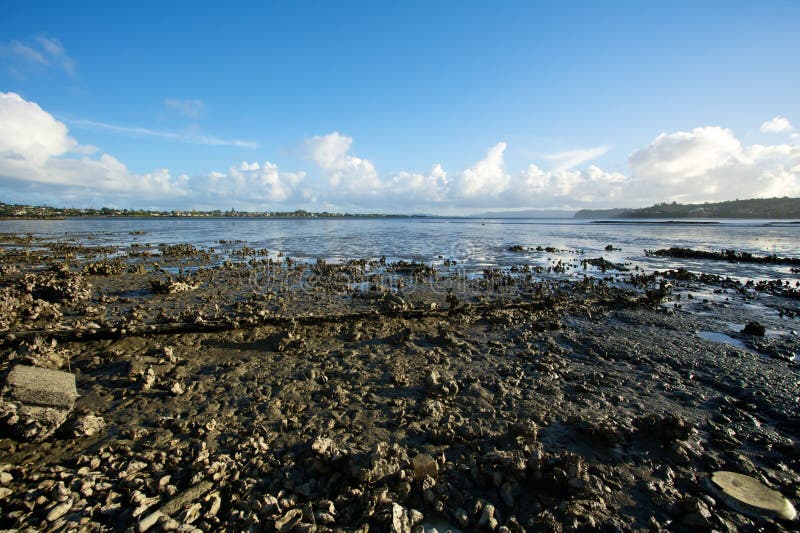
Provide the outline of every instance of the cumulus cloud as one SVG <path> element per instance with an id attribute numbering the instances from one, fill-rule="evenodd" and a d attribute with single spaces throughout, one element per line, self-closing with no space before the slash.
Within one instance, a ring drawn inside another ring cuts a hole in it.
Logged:
<path id="1" fill-rule="evenodd" d="M 371 161 L 363 159 L 349 153 L 353 142 L 352 138 L 335 132 L 326 135 L 313 137 L 305 141 L 306 155 L 326 173 L 330 187 L 335 190 L 357 193 L 361 193 L 375 190 L 381 186 L 375 166 Z"/>
<path id="2" fill-rule="evenodd" d="M 276 164 L 267 161 L 262 164 L 255 162 L 243 162 L 238 166 L 230 167 L 226 173 L 214 172 L 191 181 L 194 198 L 201 200 L 203 204 L 219 206 L 220 201 L 232 202 L 240 204 L 245 203 L 256 208 L 267 209 L 271 204 L 306 201 L 310 199 L 310 191 L 299 189 L 306 172 L 280 172 Z"/>
<path id="3" fill-rule="evenodd" d="M 179 114 L 191 119 L 197 120 L 205 116 L 207 105 L 200 99 L 190 99 L 186 100 L 174 99 L 164 99 L 164 105 L 168 110 Z"/>
<path id="4" fill-rule="evenodd" d="M 25 196 L 51 202 L 54 195 L 61 203 L 68 202 L 72 205 L 98 205 L 102 204 L 183 208 L 199 205 L 217 209 L 224 202 L 255 209 L 269 209 L 276 204 L 309 201 L 310 191 L 302 186 L 305 172 L 281 172 L 275 163 L 244 162 L 223 172 L 213 172 L 192 178 L 184 174 L 173 176 L 167 168 L 141 174 L 133 173 L 118 159 L 91 146 L 80 145 L 69 133 L 67 127 L 35 103 L 26 100 L 14 93 L 0 93 L 0 175 L 0 187 L 17 198 Z"/>
<path id="5" fill-rule="evenodd" d="M 532 164 L 519 173 L 509 172 L 505 167 L 504 155 L 508 144 L 500 142 L 489 148 L 485 156 L 463 170 L 449 174 L 437 163 L 428 174 L 403 171 L 384 177 L 380 176 L 372 162 L 352 154 L 353 139 L 337 132 L 307 140 L 305 144 L 309 158 L 323 171 L 327 180 L 325 186 L 314 186 L 320 197 L 332 202 L 344 202 L 367 209 L 379 207 L 387 210 L 407 208 L 460 210 L 473 208 L 588 207 L 635 206 L 674 200 L 690 202 L 718 201 L 736 198 L 800 195 L 798 144 L 758 145 L 744 146 L 730 129 L 711 126 L 659 135 L 645 147 L 632 153 L 628 158 L 629 172 L 608 171 L 594 164 L 582 167 L 585 163 L 606 153 L 607 146 L 562 152 L 544 157 L 549 169 Z"/>
<path id="6" fill-rule="evenodd" d="M 800 196 L 800 143 L 790 138 L 785 144 L 744 145 L 731 130 L 714 125 L 658 135 L 646 146 L 629 154 L 625 171 L 610 171 L 588 162 L 605 153 L 606 147 L 568 151 L 544 157 L 545 165 L 530 164 L 520 171 L 507 169 L 504 157 L 508 145 L 503 141 L 489 147 L 485 155 L 461 170 L 448 172 L 437 162 L 426 172 L 404 170 L 382 176 L 373 162 L 353 153 L 354 138 L 335 132 L 310 138 L 303 143 L 305 156 L 317 166 L 317 172 L 287 172 L 271 161 L 245 161 L 222 172 L 210 172 L 200 176 L 174 175 L 166 168 L 139 175 L 130 171 L 122 161 L 92 146 L 81 145 L 63 124 L 38 105 L 12 93 L 0 93 L 0 188 L 6 198 L 37 198 L 46 193 L 69 205 L 117 205 L 180 208 L 241 208 L 258 210 L 307 208 L 388 211 L 466 212 L 487 209 L 639 206 L 664 201 L 703 202 L 755 197 Z M 163 133 L 136 129 L 132 133 L 160 137 Z"/>
<path id="7" fill-rule="evenodd" d="M 573 205 L 587 205 L 595 203 L 612 203 L 622 198 L 623 187 L 628 178 L 621 173 L 607 172 L 594 165 L 581 170 L 543 170 L 532 163 L 521 175 L 515 190 L 514 198 L 525 206 L 529 205 L 533 207 Z"/>
<path id="8" fill-rule="evenodd" d="M 741 144 L 730 130 L 717 127 L 694 128 L 691 132 L 662 133 L 647 147 L 633 153 L 628 159 L 635 176 L 658 177 L 661 182 L 676 182 L 683 183 L 688 179 L 703 175 L 713 168 L 717 168 L 738 155 L 742 149 Z"/>
<path id="9" fill-rule="evenodd" d="M 66 126 L 56 120 L 35 103 L 26 101 L 14 93 L 0 93 L 0 124 L 4 124 L 0 131 L 0 155 L 4 158 L 14 158 L 40 164 L 44 163 L 49 157 L 59 156 L 76 148 L 78 144 L 68 133 Z"/>
<path id="10" fill-rule="evenodd" d="M 793 131 L 794 129 L 790 122 L 787 118 L 780 116 L 776 116 L 770 120 L 763 123 L 760 128 L 762 132 L 770 132 L 774 133 L 789 132 Z"/>
<path id="11" fill-rule="evenodd" d="M 627 191 L 629 198 L 653 201 L 671 200 L 693 202 L 730 200 L 737 197 L 742 198 L 800 195 L 800 145 L 788 144 L 765 146 L 759 145 L 743 146 L 730 130 L 717 127 L 702 127 L 691 131 L 660 135 L 646 147 L 631 154 L 629 161 L 631 169 L 630 186 Z"/>
<path id="12" fill-rule="evenodd" d="M 59 69 L 71 77 L 76 76 L 76 66 L 74 61 L 67 53 L 61 42 L 57 39 L 43 35 L 38 35 L 25 42 L 13 40 L 0 46 L 0 56 L 5 58 L 13 72 L 18 72 L 17 67 L 30 66 L 49 67 Z"/>
<path id="13" fill-rule="evenodd" d="M 399 206 L 412 207 L 425 204 L 434 205 L 447 201 L 450 181 L 448 179 L 447 173 L 440 164 L 436 163 L 432 166 L 427 174 L 401 171 L 389 177 L 378 190 L 373 191 L 374 196 L 381 195 L 386 199 L 387 203 Z"/>
<path id="14" fill-rule="evenodd" d="M 434 164 L 427 174 L 407 171 L 403 170 L 382 179 L 372 162 L 351 153 L 353 139 L 337 131 L 305 140 L 303 144 L 306 157 L 315 163 L 323 173 L 324 182 L 316 184 L 314 198 L 324 201 L 331 201 L 350 206 L 379 208 L 408 207 L 445 201 L 448 193 L 448 181 L 447 174 L 440 164 Z"/>
<path id="15" fill-rule="evenodd" d="M 3 126 L 0 130 L 0 182 L 7 187 L 25 187 L 36 189 L 44 185 L 72 193 L 79 191 L 85 194 L 105 198 L 124 196 L 170 195 L 181 196 L 186 194 L 187 176 L 173 177 L 164 169 L 145 174 L 133 174 L 116 157 L 103 153 L 92 156 L 97 151 L 93 147 L 81 146 L 68 133 L 68 128 L 35 103 L 26 100 L 14 93 L 0 93 L 0 122 Z"/>
<path id="16" fill-rule="evenodd" d="M 507 190 L 511 181 L 510 176 L 505 172 L 504 163 L 504 153 L 507 147 L 507 142 L 500 142 L 489 149 L 485 157 L 461 173 L 455 181 L 454 188 L 457 194 L 466 198 L 477 197 L 498 197 Z"/>

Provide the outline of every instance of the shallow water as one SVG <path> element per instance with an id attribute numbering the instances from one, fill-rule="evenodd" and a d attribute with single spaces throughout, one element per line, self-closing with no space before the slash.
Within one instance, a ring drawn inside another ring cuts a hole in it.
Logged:
<path id="1" fill-rule="evenodd" d="M 529 265 L 552 266 L 560 260 L 572 267 L 566 274 L 580 276 L 585 272 L 579 260 L 601 256 L 610 261 L 648 270 L 682 267 L 692 270 L 749 279 L 800 279 L 788 266 L 744 264 L 701 260 L 646 257 L 643 250 L 676 246 L 711 250 L 734 249 L 752 253 L 800 257 L 800 224 L 763 220 L 719 220 L 714 224 L 660 223 L 656 221 L 619 222 L 598 224 L 586 220 L 564 219 L 368 218 L 75 218 L 63 220 L 0 220 L 0 232 L 26 234 L 49 239 L 70 239 L 92 246 L 106 245 L 127 246 L 131 244 L 190 243 L 200 247 L 227 248 L 220 241 L 243 241 L 241 245 L 262 248 L 301 260 L 340 261 L 355 258 L 376 259 L 384 255 L 389 260 L 412 260 L 439 265 L 446 259 L 455 260 L 460 267 L 472 271 L 495 266 Z M 508 247 L 517 244 L 526 248 L 553 247 L 564 251 L 556 254 L 536 251 L 510 252 Z M 611 243 L 615 251 L 604 250 Z"/>
<path id="2" fill-rule="evenodd" d="M 711 331 L 698 331 L 697 335 L 703 339 L 718 343 L 728 344 L 743 349 L 747 349 L 746 345 L 741 341 L 723 333 Z"/>

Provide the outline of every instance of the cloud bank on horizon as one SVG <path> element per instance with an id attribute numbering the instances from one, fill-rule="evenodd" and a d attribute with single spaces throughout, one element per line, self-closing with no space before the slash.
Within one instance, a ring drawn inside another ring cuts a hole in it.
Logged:
<path id="1" fill-rule="evenodd" d="M 610 172 L 590 163 L 609 149 L 605 146 L 546 155 L 550 169 L 531 163 L 526 168 L 510 169 L 505 164 L 506 141 L 497 142 L 469 167 L 449 172 L 434 161 L 426 173 L 405 170 L 382 176 L 376 163 L 353 152 L 354 139 L 337 131 L 300 141 L 301 150 L 310 169 L 283 170 L 275 162 L 238 162 L 226 170 L 191 176 L 162 167 L 143 174 L 131 172 L 122 161 L 96 147 L 78 143 L 65 124 L 37 104 L 11 92 L 0 93 L 0 188 L 6 198 L 53 205 L 199 209 L 290 210 L 294 208 L 383 212 L 470 212 L 483 209 L 612 207 L 646 205 L 662 201 L 699 202 L 777 196 L 800 196 L 800 136 L 787 117 L 777 116 L 761 124 L 761 131 L 776 136 L 774 145 L 743 145 L 732 130 L 717 126 L 706 126 L 660 135 L 628 156 L 628 172 Z M 200 101 L 173 101 L 165 104 L 186 115 L 200 116 L 206 108 Z M 54 47 L 51 62 L 59 57 Z"/>

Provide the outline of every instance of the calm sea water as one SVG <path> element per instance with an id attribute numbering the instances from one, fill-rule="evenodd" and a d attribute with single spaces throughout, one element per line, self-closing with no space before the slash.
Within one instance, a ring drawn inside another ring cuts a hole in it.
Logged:
<path id="1" fill-rule="evenodd" d="M 438 265 L 445 259 L 454 259 L 467 268 L 480 269 L 490 266 L 504 267 L 523 263 L 550 265 L 559 260 L 569 261 L 602 256 L 611 261 L 622 262 L 649 270 L 683 266 L 690 269 L 752 279 L 776 278 L 799 279 L 799 275 L 782 266 L 738 265 L 722 262 L 682 260 L 646 257 L 643 250 L 677 246 L 711 250 L 734 249 L 753 253 L 800 257 L 800 224 L 763 220 L 718 220 L 716 224 L 668 224 L 649 222 L 599 224 L 584 220 L 564 219 L 534 219 L 390 218 L 363 219 L 165 218 L 77 218 L 62 220 L 0 220 L 0 232 L 28 234 L 49 239 L 70 239 L 87 244 L 126 246 L 132 244 L 188 243 L 224 251 L 220 241 L 238 240 L 251 247 L 264 248 L 301 260 L 325 259 L 329 261 L 386 256 L 390 260 L 414 260 Z M 538 252 L 508 252 L 509 246 L 517 244 L 529 248 L 552 247 L 567 251 L 557 254 Z M 610 244 L 619 249 L 611 252 L 604 250 Z"/>

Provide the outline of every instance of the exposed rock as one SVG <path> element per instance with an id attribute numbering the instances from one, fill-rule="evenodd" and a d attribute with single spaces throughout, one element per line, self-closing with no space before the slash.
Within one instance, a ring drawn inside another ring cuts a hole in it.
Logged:
<path id="1" fill-rule="evenodd" d="M 8 375 L 6 386 L 7 394 L 10 399 L 15 400 L 27 405 L 57 408 L 69 410 L 73 408 L 75 401 L 78 397 L 74 375 L 66 372 L 21 365 L 16 365 Z"/>
<path id="2" fill-rule="evenodd" d="M 389 531 L 392 533 L 411 533 L 411 528 L 409 519 L 403 507 L 396 503 L 392 503 L 390 511 L 391 515 L 389 527 Z"/>
<path id="3" fill-rule="evenodd" d="M 301 522 L 303 515 L 302 509 L 291 509 L 284 514 L 283 516 L 276 520 L 274 525 L 276 530 L 282 533 L 290 531 Z"/>
<path id="4" fill-rule="evenodd" d="M 719 498 L 730 507 L 739 512 L 756 517 L 766 516 L 780 518 L 786 520 L 794 520 L 798 517 L 796 510 L 790 501 L 777 491 L 771 489 L 753 477 L 729 471 L 718 471 L 713 473 L 710 479 L 710 487 Z"/>
<path id="5" fill-rule="evenodd" d="M 71 429 L 73 436 L 78 437 L 85 437 L 92 436 L 101 432 L 105 427 L 105 420 L 101 417 L 89 414 L 77 417 L 72 424 Z"/>
<path id="6" fill-rule="evenodd" d="M 741 331 L 742 334 L 763 337 L 766 332 L 765 326 L 756 321 L 749 321 Z"/>
<path id="7" fill-rule="evenodd" d="M 438 473 L 438 465 L 435 459 L 431 456 L 427 454 L 419 454 L 412 459 L 412 465 L 414 472 L 414 479 L 422 481 L 427 475 L 436 480 Z"/>
<path id="8" fill-rule="evenodd" d="M 179 396 L 185 393 L 185 388 L 183 384 L 179 381 L 175 381 L 171 387 L 170 390 L 171 393 L 176 396 Z"/>

